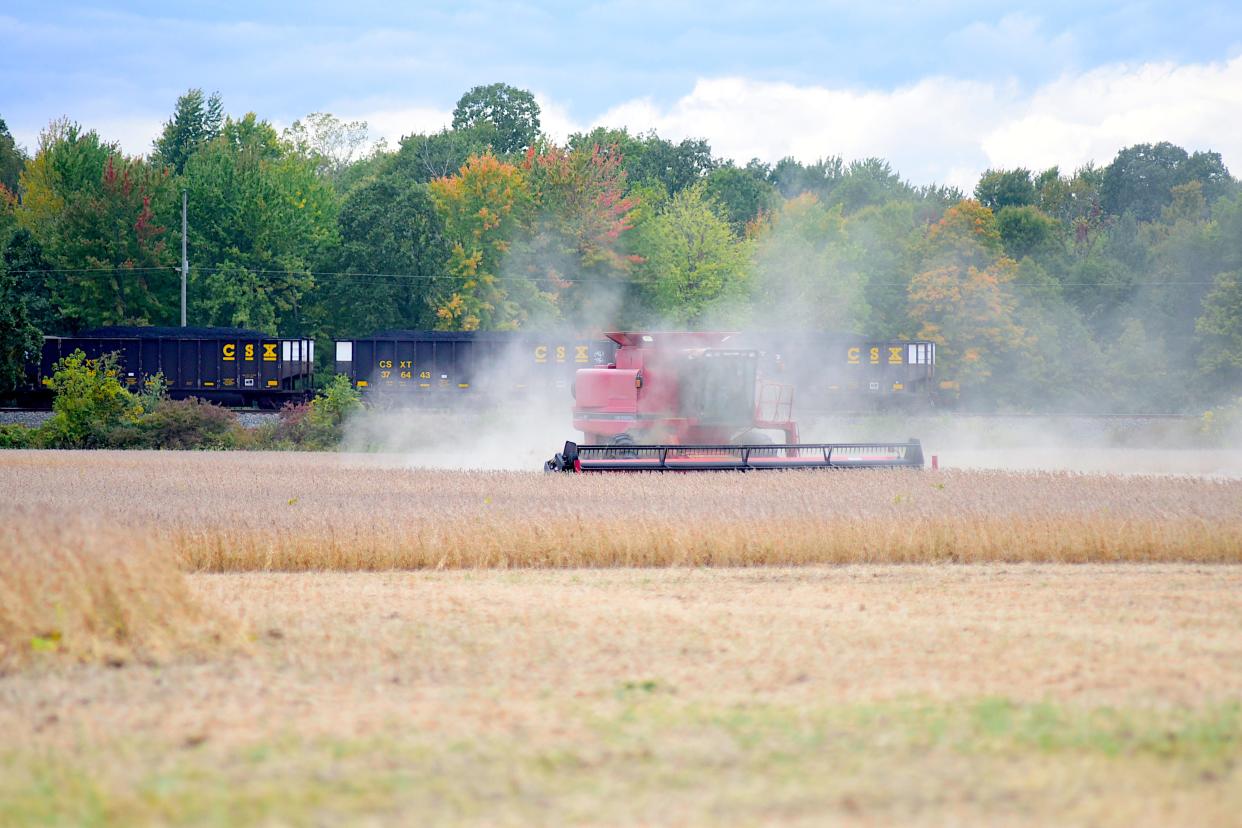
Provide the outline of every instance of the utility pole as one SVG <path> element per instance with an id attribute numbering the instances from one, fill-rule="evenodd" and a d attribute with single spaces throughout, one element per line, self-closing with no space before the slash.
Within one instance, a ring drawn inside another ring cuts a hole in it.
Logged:
<path id="1" fill-rule="evenodd" d="M 187 250 L 187 203 L 188 199 L 187 190 L 183 189 L 182 196 L 182 236 L 181 240 L 182 252 L 181 275 L 181 327 L 187 327 L 187 284 L 189 268 Z"/>

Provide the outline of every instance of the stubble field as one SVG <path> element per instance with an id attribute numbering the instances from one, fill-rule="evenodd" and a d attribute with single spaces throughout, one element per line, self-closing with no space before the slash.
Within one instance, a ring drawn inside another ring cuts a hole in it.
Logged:
<path id="1" fill-rule="evenodd" d="M 366 456 L 12 453 L 0 456 L 0 824 L 270 823 L 575 824 L 1234 824 L 1242 794 L 1242 482 L 1191 478 L 1005 474 L 976 472 L 581 478 L 407 470 Z"/>

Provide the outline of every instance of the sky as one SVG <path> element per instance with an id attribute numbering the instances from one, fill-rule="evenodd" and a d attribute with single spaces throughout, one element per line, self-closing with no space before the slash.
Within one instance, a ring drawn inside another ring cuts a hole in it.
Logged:
<path id="1" fill-rule="evenodd" d="M 395 145 L 403 135 L 447 126 L 455 100 L 472 86 L 500 81 L 534 91 L 541 105 L 543 128 L 556 140 L 596 125 L 655 131 L 668 138 L 707 138 L 717 154 L 737 161 L 881 156 L 913 184 L 953 184 L 969 191 L 985 168 L 1023 166 L 1037 170 L 1058 164 L 1066 173 L 1086 163 L 1107 164 L 1124 145 L 1168 139 L 1190 150 L 1217 150 L 1235 174 L 1242 173 L 1242 4 L 1225 2 L 948 2 L 837 2 L 614 0 L 606 2 L 321 2 L 79 2 L 6 0 L 0 9 L 0 113 L 18 142 L 33 152 L 41 129 L 53 118 L 67 115 L 133 154 L 146 154 L 180 94 L 190 87 L 219 92 L 230 115 L 254 111 L 280 128 L 313 111 L 367 121 L 371 135 Z"/>

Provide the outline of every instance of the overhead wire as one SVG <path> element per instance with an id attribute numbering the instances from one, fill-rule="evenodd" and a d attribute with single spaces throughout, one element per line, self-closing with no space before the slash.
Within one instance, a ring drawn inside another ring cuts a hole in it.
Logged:
<path id="1" fill-rule="evenodd" d="M 283 276 L 331 277 L 339 280 L 372 283 L 383 283 L 397 280 L 432 281 L 464 280 L 478 277 L 470 277 L 448 274 L 437 275 L 402 273 L 339 271 L 302 271 L 271 269 L 252 269 L 244 268 L 240 271 L 250 275 L 273 278 Z M 1215 281 L 1147 281 L 1137 282 L 1091 281 L 1061 282 L 1053 280 L 1048 282 L 1011 281 L 998 284 L 1019 287 L 1104 287 L 1117 288 L 1213 286 Z M 117 273 L 150 273 L 167 272 L 173 275 L 180 275 L 180 266 L 132 267 L 114 266 L 109 268 L 53 268 L 10 270 L 13 275 L 48 274 L 80 274 L 105 276 Z M 563 285 L 594 284 L 617 285 L 620 280 L 594 277 L 519 276 L 498 274 L 489 276 L 493 281 L 544 282 Z M 221 266 L 193 266 L 191 273 L 217 273 L 229 269 Z M 899 287 L 909 286 L 909 281 L 869 281 L 868 285 Z"/>

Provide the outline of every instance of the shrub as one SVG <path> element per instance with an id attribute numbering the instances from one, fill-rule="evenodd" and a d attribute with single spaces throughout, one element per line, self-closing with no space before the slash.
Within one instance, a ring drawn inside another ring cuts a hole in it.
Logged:
<path id="1" fill-rule="evenodd" d="M 1200 422 L 1200 431 L 1209 441 L 1219 444 L 1242 437 L 1242 396 L 1231 404 L 1218 407 L 1204 413 Z"/>
<path id="2" fill-rule="evenodd" d="M 311 403 L 306 417 L 307 423 L 307 432 L 304 443 L 307 448 L 322 449 L 336 448 L 343 436 L 344 425 L 349 415 L 361 408 L 361 397 L 347 376 L 337 374 Z"/>
<path id="3" fill-rule="evenodd" d="M 0 449 L 19 449 L 33 447 L 36 443 L 36 431 L 21 424 L 0 424 Z"/>
<path id="4" fill-rule="evenodd" d="M 149 413 L 144 414 L 130 430 L 137 434 L 137 447 L 167 449 L 228 449 L 236 446 L 240 427 L 234 415 L 226 409 L 195 398 L 184 400 L 161 399 Z"/>
<path id="5" fill-rule="evenodd" d="M 112 445 L 114 433 L 125 426 L 134 424 L 142 411 L 138 399 L 124 388 L 117 378 L 115 355 L 109 355 L 97 360 L 89 359 L 79 350 L 57 362 L 49 384 L 55 395 L 53 403 L 54 416 L 39 428 L 39 442 L 44 446 L 56 448 L 100 448 Z"/>

